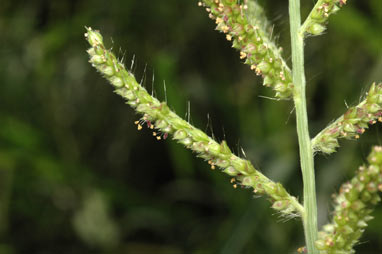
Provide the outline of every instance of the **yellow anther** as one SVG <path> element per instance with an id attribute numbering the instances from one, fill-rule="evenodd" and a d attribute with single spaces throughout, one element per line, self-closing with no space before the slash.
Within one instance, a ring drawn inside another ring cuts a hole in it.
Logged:
<path id="1" fill-rule="evenodd" d="M 306 251 L 306 247 L 301 247 L 297 249 L 297 252 L 300 253 L 305 253 Z"/>
<path id="2" fill-rule="evenodd" d="M 140 123 L 139 122 L 138 120 L 133 123 L 136 124 L 136 125 Z"/>
<path id="3" fill-rule="evenodd" d="M 157 141 L 158 140 L 161 140 L 161 136 L 156 136 Z"/>
<path id="4" fill-rule="evenodd" d="M 230 184 L 231 183 L 235 182 L 235 178 L 231 178 L 230 180 Z"/>
<path id="5" fill-rule="evenodd" d="M 139 124 L 138 123 L 137 129 L 140 130 L 142 129 L 142 126 Z"/>
<path id="6" fill-rule="evenodd" d="M 233 187 L 234 188 L 236 189 L 237 188 L 237 184 L 234 184 Z"/>
<path id="7" fill-rule="evenodd" d="M 223 22 L 223 19 L 219 17 L 217 17 L 216 20 L 216 24 L 219 24 Z"/>
<path id="8" fill-rule="evenodd" d="M 155 132 L 153 132 L 153 136 L 156 136 L 158 134 Z"/>
<path id="9" fill-rule="evenodd" d="M 257 75 L 261 75 L 262 73 L 261 69 L 257 67 L 256 68 L 255 70 Z"/>
<path id="10" fill-rule="evenodd" d="M 211 170 L 214 170 L 215 169 L 215 165 L 213 164 L 211 164 Z"/>
<path id="11" fill-rule="evenodd" d="M 229 34 L 227 34 L 226 37 L 227 40 L 230 41 L 232 40 L 232 36 Z"/>
<path id="12" fill-rule="evenodd" d="M 225 33 L 227 33 L 229 31 L 229 27 L 226 25 L 225 25 L 220 29 Z"/>
<path id="13" fill-rule="evenodd" d="M 240 52 L 240 59 L 244 59 L 247 55 L 245 52 Z"/>

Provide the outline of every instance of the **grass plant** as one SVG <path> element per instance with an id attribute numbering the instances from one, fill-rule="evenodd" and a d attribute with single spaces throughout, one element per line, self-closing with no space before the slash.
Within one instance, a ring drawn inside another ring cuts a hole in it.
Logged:
<path id="1" fill-rule="evenodd" d="M 90 45 L 88 51 L 90 62 L 113 86 L 117 94 L 123 97 L 126 101 L 141 117 L 135 123 L 139 131 L 146 125 L 158 140 L 171 138 L 191 150 L 199 157 L 207 161 L 212 169 L 218 168 L 231 177 L 231 182 L 235 188 L 240 186 L 251 189 L 257 195 L 264 195 L 271 203 L 271 207 L 287 217 L 300 217 L 304 228 L 306 245 L 297 251 L 313 254 L 320 253 L 354 253 L 353 247 L 359 240 L 371 219 L 371 213 L 380 200 L 378 193 L 382 191 L 382 147 L 376 146 L 371 149 L 367 165 L 360 166 L 351 180 L 343 184 L 334 200 L 335 205 L 331 221 L 323 227 L 322 231 L 318 231 L 317 222 L 317 207 L 314 164 L 314 156 L 321 153 L 326 154 L 334 153 L 339 146 L 338 140 L 342 138 L 357 140 L 369 125 L 382 120 L 382 84 L 373 83 L 363 101 L 347 110 L 344 114 L 312 138 L 309 130 L 305 91 L 306 87 L 304 56 L 304 44 L 308 36 L 318 36 L 326 30 L 326 25 L 330 16 L 340 10 L 346 4 L 346 0 L 318 0 L 305 21 L 301 23 L 300 8 L 300 0 L 289 0 L 289 12 L 292 60 L 291 68 L 282 55 L 282 49 L 273 41 L 271 25 L 267 19 L 261 6 L 255 1 L 219 0 L 203 0 L 197 4 L 204 8 L 210 17 L 216 24 L 216 30 L 225 34 L 225 38 L 232 43 L 233 48 L 238 49 L 240 58 L 257 75 L 263 77 L 263 85 L 273 89 L 277 100 L 291 100 L 295 107 L 296 119 L 296 127 L 300 152 L 300 163 L 303 179 L 303 196 L 302 203 L 285 189 L 281 183 L 274 182 L 259 171 L 251 162 L 232 153 L 225 140 L 219 143 L 172 111 L 167 104 L 152 96 L 136 79 L 132 71 L 125 68 L 123 63 L 104 45 L 102 36 L 99 31 L 88 28 L 85 36 Z"/>

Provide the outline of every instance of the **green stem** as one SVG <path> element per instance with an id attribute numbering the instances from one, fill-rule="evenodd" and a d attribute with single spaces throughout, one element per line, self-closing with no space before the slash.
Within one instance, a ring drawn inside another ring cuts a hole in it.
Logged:
<path id="1" fill-rule="evenodd" d="M 297 131 L 299 144 L 301 169 L 302 170 L 304 190 L 304 204 L 305 212 L 303 216 L 303 220 L 306 244 L 309 254 L 316 254 L 318 251 L 315 246 L 315 242 L 317 239 L 317 211 L 315 187 L 315 180 L 314 169 L 313 152 L 309 135 L 305 91 L 304 57 L 303 39 L 303 35 L 300 31 L 301 22 L 300 11 L 300 0 L 289 0 L 289 8 L 292 51 L 293 77 L 293 82 L 295 87 L 293 96 L 296 110 Z"/>

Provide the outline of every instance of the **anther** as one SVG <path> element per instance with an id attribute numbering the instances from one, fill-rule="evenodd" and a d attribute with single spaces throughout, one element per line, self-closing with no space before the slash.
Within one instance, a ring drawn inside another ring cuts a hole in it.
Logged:
<path id="1" fill-rule="evenodd" d="M 226 25 L 222 27 L 221 30 L 225 33 L 227 33 L 229 31 L 229 27 Z"/>

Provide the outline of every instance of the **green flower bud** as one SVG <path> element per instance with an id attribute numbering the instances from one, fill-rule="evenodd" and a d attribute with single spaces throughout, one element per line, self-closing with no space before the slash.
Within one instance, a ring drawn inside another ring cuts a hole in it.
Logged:
<path id="1" fill-rule="evenodd" d="M 318 250 L 326 250 L 327 248 L 327 247 L 324 240 L 318 239 L 320 240 L 316 240 L 315 245 Z"/>
<path id="2" fill-rule="evenodd" d="M 255 186 L 255 182 L 259 179 L 256 178 L 256 176 L 247 176 L 243 178 L 242 181 L 242 185 L 250 187 L 253 186 Z"/>
<path id="3" fill-rule="evenodd" d="M 211 140 L 208 144 L 207 149 L 206 151 L 214 156 L 217 156 L 217 158 L 220 154 L 220 145 L 218 143 L 214 142 L 211 142 Z"/>
<path id="4" fill-rule="evenodd" d="M 169 126 L 167 122 L 164 120 L 157 120 L 155 123 L 155 127 L 161 129 L 163 129 Z M 174 139 L 181 139 L 179 138 L 175 138 L 175 134 L 179 131 L 183 131 L 182 130 L 178 130 L 178 131 L 174 133 Z M 183 138 L 187 137 L 186 136 L 186 134 L 184 131 L 184 135 L 185 134 Z"/>
<path id="5" fill-rule="evenodd" d="M 357 223 L 357 226 L 360 228 L 365 228 L 369 225 L 363 220 L 359 220 Z"/>
<path id="6" fill-rule="evenodd" d="M 232 153 L 225 140 L 223 140 L 220 145 L 220 148 L 221 154 L 230 155 Z"/>
<path id="7" fill-rule="evenodd" d="M 193 142 L 192 141 L 190 138 L 186 138 L 178 140 L 178 142 L 188 147 L 192 145 Z"/>
<path id="8" fill-rule="evenodd" d="M 124 84 L 121 78 L 117 77 L 118 76 L 114 76 L 110 78 L 110 82 L 113 83 L 111 84 L 118 88 L 119 88 L 124 86 Z"/>
<path id="9" fill-rule="evenodd" d="M 87 33 L 85 35 L 90 45 L 94 46 L 93 47 L 97 45 L 103 44 L 103 40 L 102 36 L 99 32 L 95 31 L 93 31 L 90 27 L 88 28 L 87 29 Z"/>
<path id="10" fill-rule="evenodd" d="M 232 166 L 231 166 L 227 167 L 227 168 L 223 170 L 223 172 L 231 176 L 235 176 L 238 175 L 239 172 Z"/>
<path id="11" fill-rule="evenodd" d="M 200 153 L 205 152 L 208 145 L 208 143 L 200 141 L 198 142 L 194 142 L 192 145 L 192 150 L 193 150 Z"/>
<path id="12" fill-rule="evenodd" d="M 145 103 L 140 103 L 138 106 L 137 104 L 136 111 L 140 113 L 144 113 L 150 111 L 151 109 L 150 105 Z"/>
<path id="13" fill-rule="evenodd" d="M 231 163 L 227 160 L 221 159 L 217 159 L 216 161 L 216 165 L 220 167 L 221 168 L 227 168 L 230 164 Z"/>
<path id="14" fill-rule="evenodd" d="M 290 204 L 289 200 L 280 200 L 275 202 L 274 202 L 272 206 L 273 209 L 280 211 L 284 210 L 288 208 Z"/>
<path id="15" fill-rule="evenodd" d="M 103 65 L 99 70 L 106 76 L 110 77 L 110 76 L 114 75 L 114 71 L 113 68 L 107 65 Z"/>
<path id="16" fill-rule="evenodd" d="M 189 132 L 190 136 L 195 140 L 193 141 L 200 141 L 207 142 L 209 141 L 209 137 L 202 131 L 196 128 L 194 129 Z"/>
<path id="17" fill-rule="evenodd" d="M 176 140 L 181 140 L 187 138 L 187 133 L 183 130 L 177 130 L 173 135 L 173 139 Z"/>
<path id="18" fill-rule="evenodd" d="M 355 200 L 357 201 L 352 202 L 351 207 L 354 211 L 360 211 L 360 210 L 365 208 L 365 204 L 361 201 L 359 200 Z"/>
<path id="19" fill-rule="evenodd" d="M 327 28 L 323 25 L 316 23 L 312 24 L 308 29 L 307 32 L 311 33 L 313 35 L 319 35 L 323 33 L 326 29 Z"/>
<path id="20" fill-rule="evenodd" d="M 94 55 L 90 58 L 90 62 L 96 64 L 103 64 L 105 61 L 102 55 Z"/>

